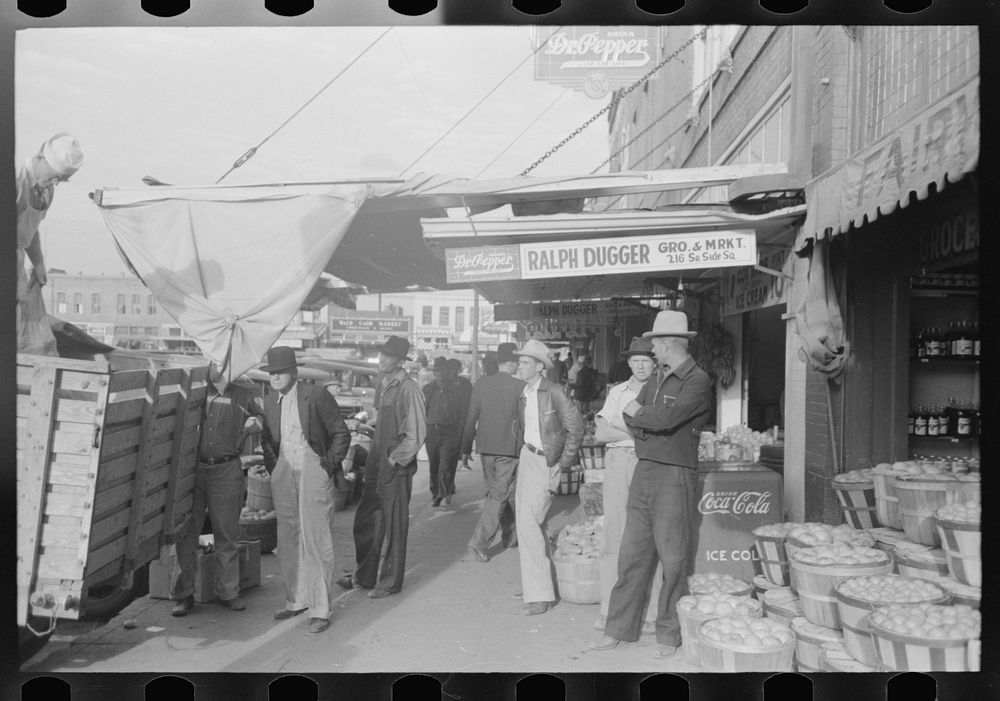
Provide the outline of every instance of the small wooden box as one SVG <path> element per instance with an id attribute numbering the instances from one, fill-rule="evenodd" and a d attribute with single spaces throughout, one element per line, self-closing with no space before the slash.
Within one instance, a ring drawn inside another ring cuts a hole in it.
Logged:
<path id="1" fill-rule="evenodd" d="M 239 587 L 241 591 L 260 585 L 261 575 L 261 542 L 257 540 L 239 542 L 238 546 L 239 552 Z"/>

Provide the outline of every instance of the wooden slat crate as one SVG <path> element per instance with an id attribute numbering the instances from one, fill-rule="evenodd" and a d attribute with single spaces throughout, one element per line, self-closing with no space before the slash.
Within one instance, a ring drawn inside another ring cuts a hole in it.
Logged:
<path id="1" fill-rule="evenodd" d="M 19 625 L 24 625 L 29 614 L 50 617 L 54 600 L 56 617 L 77 619 L 86 608 L 87 589 L 97 585 L 123 580 L 156 556 L 161 544 L 170 542 L 191 504 L 200 418 L 207 390 L 208 367 L 157 368 L 114 371 L 106 363 L 19 354 L 17 371 L 18 591 L 17 612 Z"/>

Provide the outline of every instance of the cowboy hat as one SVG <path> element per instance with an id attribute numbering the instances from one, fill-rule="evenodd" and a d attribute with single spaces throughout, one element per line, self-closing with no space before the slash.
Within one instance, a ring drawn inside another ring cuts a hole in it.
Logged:
<path id="1" fill-rule="evenodd" d="M 305 365 L 303 363 L 297 362 L 294 349 L 286 346 L 278 346 L 270 349 L 267 353 L 267 360 L 265 365 L 260 368 L 262 371 L 270 373 L 278 373 L 296 367 Z"/>
<path id="2" fill-rule="evenodd" d="M 59 176 L 66 182 L 82 165 L 83 155 L 79 142 L 68 133 L 63 132 L 55 135 L 48 139 L 41 147 L 41 153 L 44 159 Z"/>
<path id="3" fill-rule="evenodd" d="M 411 360 L 407 355 L 410 349 L 410 344 L 408 340 L 398 336 L 390 336 L 384 346 L 379 349 L 379 353 L 384 353 L 395 357 L 400 360 Z"/>
<path id="4" fill-rule="evenodd" d="M 517 356 L 525 356 L 530 357 L 542 363 L 546 369 L 551 369 L 555 366 L 549 356 L 549 349 L 545 344 L 535 339 L 532 339 L 527 341 L 520 351 L 513 353 Z"/>
<path id="5" fill-rule="evenodd" d="M 653 330 L 643 333 L 643 338 L 650 338 L 660 336 L 673 336 L 689 338 L 696 336 L 698 332 L 688 331 L 688 320 L 685 312 L 666 310 L 658 313 L 654 321 Z"/>
<path id="6" fill-rule="evenodd" d="M 505 342 L 499 344 L 496 353 L 496 358 L 498 363 L 502 363 L 516 361 L 515 353 L 517 349 L 517 345 L 515 343 Z"/>
<path id="7" fill-rule="evenodd" d="M 652 343 L 651 339 L 638 337 L 634 336 L 628 349 L 621 353 L 621 357 L 626 359 L 638 355 L 647 356 L 651 358 L 654 357 Z"/>

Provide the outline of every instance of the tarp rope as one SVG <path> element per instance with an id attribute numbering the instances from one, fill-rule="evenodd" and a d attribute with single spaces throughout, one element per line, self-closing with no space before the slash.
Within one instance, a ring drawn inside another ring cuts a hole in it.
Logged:
<path id="1" fill-rule="evenodd" d="M 266 137 L 255 146 L 251 148 L 238 158 L 230 168 L 214 184 L 219 184 L 226 177 L 235 170 L 243 165 L 256 154 L 257 150 L 273 137 L 293 119 L 321 95 L 325 91 L 341 76 L 393 29 L 393 27 L 389 27 L 364 49 L 352 59 L 349 63 L 280 125 Z"/>

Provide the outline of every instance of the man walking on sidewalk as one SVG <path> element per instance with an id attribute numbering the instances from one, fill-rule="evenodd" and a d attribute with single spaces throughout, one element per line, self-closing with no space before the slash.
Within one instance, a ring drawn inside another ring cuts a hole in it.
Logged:
<path id="1" fill-rule="evenodd" d="M 514 490 L 520 446 L 518 442 L 519 402 L 525 383 L 512 375 L 517 371 L 516 343 L 500 343 L 497 352 L 498 373 L 480 378 L 474 386 L 462 438 L 462 464 L 467 465 L 474 439 L 481 459 L 487 492 L 479 518 L 468 546 L 481 562 L 489 561 L 488 547 L 499 529 L 504 547 L 511 547 L 517 544 L 515 525 Z"/>
<path id="2" fill-rule="evenodd" d="M 697 333 L 688 331 L 687 316 L 681 311 L 662 311 L 655 317 L 653 330 L 643 335 L 652 339 L 654 354 L 660 368 L 624 410 L 625 422 L 634 436 L 638 460 L 630 487 L 625 528 L 619 555 L 618 579 L 611 593 L 605 635 L 590 645 L 592 649 L 605 650 L 639 639 L 652 580 L 658 559 L 663 568 L 663 582 L 659 597 L 656 627 L 657 657 L 671 657 L 680 644 L 680 626 L 676 611 L 676 603 L 687 591 L 687 578 L 691 569 L 691 546 L 696 505 L 697 477 L 697 451 L 701 429 L 708 418 L 712 388 L 711 380 L 688 353 L 688 340 Z"/>
<path id="3" fill-rule="evenodd" d="M 543 527 L 554 494 L 559 484 L 562 471 L 576 465 L 583 432 L 583 421 L 572 400 L 545 377 L 545 371 L 551 368 L 549 349 L 539 341 L 531 339 L 517 352 L 519 377 L 526 383 L 519 402 L 520 452 L 515 494 L 516 512 L 516 529 L 519 547 L 524 613 L 529 616 L 545 613 L 554 602 L 555 596 L 547 539 Z"/>
<path id="4" fill-rule="evenodd" d="M 270 374 L 271 392 L 264 399 L 265 434 L 264 438 L 266 463 L 275 460 L 271 478 L 271 490 L 277 518 L 277 550 L 279 567 L 285 584 L 286 606 L 274 614 L 276 619 L 283 620 L 309 609 L 311 616 L 309 629 L 311 633 L 321 633 L 329 627 L 331 591 L 334 575 L 333 527 L 335 475 L 340 470 L 351 439 L 335 399 L 323 388 L 297 382 L 297 364 L 293 348 L 275 346 L 267 353 L 267 364 L 261 369 Z"/>
<path id="5" fill-rule="evenodd" d="M 452 367 L 444 357 L 438 356 L 434 362 L 434 380 L 423 387 L 426 416 L 426 447 L 429 464 L 429 484 L 432 495 L 432 506 L 449 505 L 455 490 L 455 474 L 461 449 L 461 437 L 467 403 Z"/>
<path id="6" fill-rule="evenodd" d="M 408 530 L 409 508 L 413 476 L 417 469 L 417 454 L 426 437 L 424 396 L 416 382 L 410 378 L 403 367 L 410 345 L 406 339 L 391 335 L 379 352 L 379 376 L 376 382 L 375 408 L 376 428 L 372 448 L 365 466 L 365 481 L 361 501 L 356 511 L 353 531 L 356 550 L 357 567 L 355 572 L 337 580 L 337 584 L 347 590 L 357 586 L 370 589 L 369 598 L 382 598 L 400 592 L 404 578 Z M 384 541 L 386 554 L 379 580 L 379 563 Z"/>
<path id="7" fill-rule="evenodd" d="M 617 579 L 619 549 L 624 531 L 629 487 L 637 460 L 633 437 L 625 423 L 622 410 L 636 398 L 655 368 L 652 341 L 646 338 L 635 338 L 622 356 L 627 361 L 632 374 L 628 380 L 611 388 L 603 407 L 596 415 L 595 441 L 606 444 L 604 463 L 605 467 L 602 488 L 604 523 L 602 544 L 598 561 L 601 587 L 600 616 L 594 626 L 601 630 L 605 628 L 611 591 Z M 662 568 L 658 565 L 652 584 L 643 627 L 643 633 L 654 633 L 658 601 L 662 580 Z"/>
<path id="8" fill-rule="evenodd" d="M 215 363 L 211 363 L 199 445 L 192 510 L 176 545 L 179 574 L 171 581 L 170 598 L 177 602 L 172 609 L 172 616 L 186 616 L 194 606 L 194 588 L 196 569 L 196 550 L 207 510 L 211 523 L 214 542 L 214 592 L 220 604 L 234 611 L 246 609 L 239 595 L 239 560 L 238 545 L 239 517 L 243 500 L 244 482 L 240 455 L 243 442 L 249 434 L 260 430 L 259 413 L 252 391 L 233 382 L 221 388 L 224 380 Z"/>

